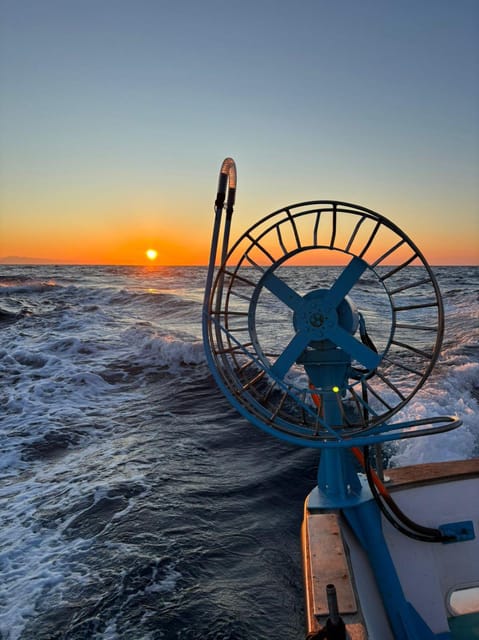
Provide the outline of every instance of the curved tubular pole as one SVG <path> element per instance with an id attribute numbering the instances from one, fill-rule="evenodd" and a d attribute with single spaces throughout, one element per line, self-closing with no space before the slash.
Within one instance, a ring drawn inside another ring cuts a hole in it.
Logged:
<path id="1" fill-rule="evenodd" d="M 221 258 L 221 264 L 225 263 L 229 242 L 229 237 L 236 192 L 237 176 L 236 165 L 233 159 L 229 157 L 223 161 L 220 172 L 216 204 L 217 208 L 220 202 L 222 208 L 226 195 L 226 182 L 227 184 L 226 215 Z"/>
<path id="2" fill-rule="evenodd" d="M 223 264 L 225 260 L 228 248 L 231 221 L 235 199 L 237 178 L 236 166 L 233 158 L 227 157 L 223 162 L 220 170 L 217 193 L 215 203 L 215 217 L 212 238 L 207 278 L 205 288 L 204 310 L 206 315 L 208 315 L 209 305 L 209 301 L 212 285 L 214 271 L 218 248 L 219 235 L 221 227 L 223 207 L 226 199 L 226 214 L 225 227 L 223 233 L 221 256 L 221 263 Z"/>
<path id="3" fill-rule="evenodd" d="M 227 186 L 228 188 L 228 194 L 227 207 L 230 208 L 232 214 L 235 198 L 235 194 L 237 178 L 236 167 L 234 160 L 230 157 L 227 157 L 223 162 L 220 171 L 218 186 L 217 199 L 214 206 L 222 208 L 225 200 Z"/>

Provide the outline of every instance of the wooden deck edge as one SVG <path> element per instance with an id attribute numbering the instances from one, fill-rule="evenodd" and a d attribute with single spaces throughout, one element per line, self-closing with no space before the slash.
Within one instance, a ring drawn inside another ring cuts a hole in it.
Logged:
<path id="1" fill-rule="evenodd" d="M 387 486 L 391 489 L 408 485 L 419 485 L 437 482 L 447 481 L 462 480 L 469 478 L 479 477 L 479 457 L 467 460 L 426 463 L 422 463 L 414 465 L 389 469 L 385 469 L 384 474 L 389 480 Z"/>
<path id="2" fill-rule="evenodd" d="M 315 592 L 315 588 L 317 588 L 318 576 L 314 576 L 312 568 L 313 564 L 311 555 L 312 551 L 312 542 L 310 538 L 308 523 L 314 523 L 319 526 L 326 515 L 326 517 L 339 519 L 339 515 L 334 513 L 324 514 L 310 514 L 307 508 L 307 501 L 306 499 L 302 525 L 301 530 L 301 538 L 305 600 L 306 626 L 307 631 L 306 635 L 306 639 L 313 639 L 321 628 L 321 624 L 315 614 L 315 602 L 319 598 Z M 360 620 L 360 615 L 357 609 L 357 605 L 349 603 L 345 608 L 351 613 L 343 613 L 341 614 L 346 625 L 350 640 L 367 640 L 367 635 L 364 626 Z M 321 616 L 321 623 L 326 623 L 327 615 Z M 346 552 L 343 547 L 344 560 L 349 565 L 346 556 Z M 318 545 L 318 536 L 316 536 L 313 544 Z M 341 536 L 340 543 L 344 544 Z M 325 532 L 325 536 L 329 535 Z M 323 578 L 322 582 L 326 582 Z M 350 571 L 347 570 L 350 576 Z"/>
<path id="3" fill-rule="evenodd" d="M 304 515 L 301 527 L 301 541 L 302 557 L 305 604 L 306 626 L 307 639 L 313 634 L 318 632 L 320 628 L 319 624 L 316 619 L 313 612 L 313 599 L 311 591 L 312 583 L 309 538 L 307 528 L 307 519 L 308 513 L 305 503 Z"/>

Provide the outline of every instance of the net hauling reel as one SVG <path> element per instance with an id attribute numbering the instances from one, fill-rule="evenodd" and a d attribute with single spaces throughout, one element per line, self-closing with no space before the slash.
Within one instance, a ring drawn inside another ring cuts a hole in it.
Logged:
<path id="1" fill-rule="evenodd" d="M 390 423 L 390 418 L 401 410 L 423 385 L 438 358 L 443 334 L 444 314 L 437 280 L 421 252 L 393 222 L 369 209 L 345 202 L 322 200 L 293 204 L 269 214 L 248 228 L 233 244 L 229 240 L 236 189 L 236 165 L 230 157 L 222 163 L 215 206 L 215 219 L 204 302 L 203 327 L 207 359 L 215 380 L 232 405 L 254 425 L 284 440 L 304 446 L 326 448 L 359 446 L 452 429 L 461 423 L 454 417 L 446 416 Z M 308 270 L 300 270 L 299 265 L 310 265 Z"/>

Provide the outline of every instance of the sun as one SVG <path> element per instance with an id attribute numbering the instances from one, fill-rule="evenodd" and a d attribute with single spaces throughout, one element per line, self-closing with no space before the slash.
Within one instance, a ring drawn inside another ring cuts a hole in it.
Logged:
<path id="1" fill-rule="evenodd" d="M 150 248 L 148 249 L 147 249 L 145 253 L 147 258 L 151 261 L 155 261 L 158 255 L 158 254 L 157 250 Z"/>

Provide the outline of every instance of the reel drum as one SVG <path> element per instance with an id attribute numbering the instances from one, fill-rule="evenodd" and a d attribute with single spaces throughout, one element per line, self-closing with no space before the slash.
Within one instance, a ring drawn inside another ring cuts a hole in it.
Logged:
<path id="1" fill-rule="evenodd" d="M 443 332 L 443 306 L 435 276 L 423 256 L 403 231 L 382 215 L 368 209 L 344 202 L 320 200 L 295 204 L 271 213 L 252 226 L 229 248 L 229 232 L 232 209 L 223 224 L 218 205 L 204 308 L 204 335 L 208 361 L 218 384 L 232 404 L 252 423 L 284 440 L 310 447 L 348 447 L 401 437 L 412 423 L 386 424 L 422 387 L 439 355 Z M 220 265 L 214 272 L 221 223 L 223 227 Z M 452 418 L 437 418 L 413 424 L 452 423 Z M 225 188 L 227 170 L 219 175 Z"/>

